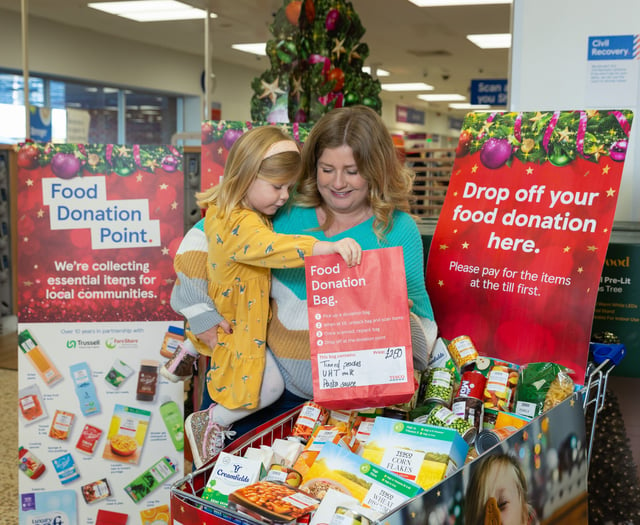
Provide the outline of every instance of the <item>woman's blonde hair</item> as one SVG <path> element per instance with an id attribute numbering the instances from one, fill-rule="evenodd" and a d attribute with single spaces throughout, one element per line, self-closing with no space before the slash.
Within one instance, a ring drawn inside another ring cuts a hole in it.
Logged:
<path id="1" fill-rule="evenodd" d="M 219 184 L 203 192 L 196 193 L 196 199 L 198 206 L 205 209 L 214 203 L 218 208 L 218 217 L 227 217 L 235 207 L 249 207 L 246 198 L 247 191 L 253 182 L 259 177 L 275 185 L 297 183 L 302 172 L 302 162 L 298 146 L 295 151 L 286 151 L 267 155 L 274 144 L 284 141 L 289 141 L 295 144 L 294 140 L 280 128 L 272 125 L 267 125 L 254 128 L 242 134 L 233 145 L 226 160 L 223 177 Z"/>
<path id="2" fill-rule="evenodd" d="M 305 207 L 322 207 L 326 214 L 326 221 L 321 227 L 324 231 L 331 226 L 335 215 L 327 208 L 317 188 L 317 163 L 324 150 L 336 148 L 346 145 L 351 148 L 359 172 L 369 185 L 369 193 L 368 200 L 374 215 L 374 230 L 380 240 L 392 226 L 392 213 L 396 210 L 410 212 L 409 199 L 411 195 L 414 173 L 401 162 L 388 130 L 377 113 L 366 106 L 351 106 L 333 110 L 322 117 L 313 127 L 303 146 L 303 176 L 294 199 L 296 204 Z"/>
<path id="3" fill-rule="evenodd" d="M 512 470 L 515 480 L 521 507 L 521 523 L 527 523 L 530 513 L 534 513 L 527 503 L 527 496 L 528 492 L 526 479 L 518 460 L 510 455 L 502 453 L 488 456 L 480 460 L 481 462 L 473 472 L 466 493 L 465 500 L 464 521 L 465 525 L 484 525 L 486 501 L 491 497 L 493 489 L 489 476 L 494 469 L 503 470 Z"/>

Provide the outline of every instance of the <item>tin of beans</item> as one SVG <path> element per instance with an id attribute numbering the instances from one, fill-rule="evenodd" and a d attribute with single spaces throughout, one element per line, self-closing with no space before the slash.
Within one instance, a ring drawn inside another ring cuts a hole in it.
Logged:
<path id="1" fill-rule="evenodd" d="M 471 424 L 473 425 L 477 432 L 481 432 L 484 412 L 484 405 L 482 400 L 471 397 L 457 397 L 453 400 L 452 407 L 452 412 L 457 415 L 463 418 Z"/>
<path id="2" fill-rule="evenodd" d="M 454 381 L 454 376 L 453 372 L 446 368 L 437 367 L 429 369 L 426 379 L 426 386 L 424 396 L 423 403 L 434 402 L 438 402 L 448 406 L 450 405 L 453 397 Z"/>
<path id="3" fill-rule="evenodd" d="M 473 367 L 479 354 L 475 346 L 469 336 L 461 335 L 451 340 L 448 345 L 449 352 L 456 365 L 461 372 Z"/>
<path id="4" fill-rule="evenodd" d="M 486 383 L 486 377 L 481 372 L 474 370 L 468 370 L 462 374 L 459 387 L 455 397 L 470 397 L 483 400 L 484 396 L 484 390 Z"/>
<path id="5" fill-rule="evenodd" d="M 428 415 L 426 419 L 426 424 L 449 428 L 456 430 L 468 444 L 472 444 L 477 434 L 477 430 L 473 425 L 463 418 L 455 414 L 447 407 L 442 406 L 440 407 L 435 407 Z"/>

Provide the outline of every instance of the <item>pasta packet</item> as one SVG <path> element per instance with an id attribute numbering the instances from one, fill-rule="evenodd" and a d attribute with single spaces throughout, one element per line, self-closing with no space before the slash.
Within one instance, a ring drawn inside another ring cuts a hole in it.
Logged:
<path id="1" fill-rule="evenodd" d="M 521 368 L 518 386 L 516 390 L 515 413 L 526 417 L 533 418 L 541 414 L 548 409 L 545 403 L 549 397 L 547 404 L 549 408 L 558 404 L 573 392 L 573 382 L 569 376 L 570 370 L 558 364 L 549 362 L 539 362 L 537 363 L 530 363 Z M 567 380 L 572 384 L 569 388 Z M 551 387 L 555 383 L 553 390 Z M 558 379 L 561 374 L 562 378 Z"/>

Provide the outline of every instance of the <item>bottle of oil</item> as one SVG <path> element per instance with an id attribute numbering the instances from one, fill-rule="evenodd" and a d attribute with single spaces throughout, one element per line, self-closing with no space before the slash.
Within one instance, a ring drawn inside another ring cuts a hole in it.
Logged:
<path id="1" fill-rule="evenodd" d="M 42 379 L 49 387 L 62 379 L 62 376 L 50 359 L 34 338 L 29 331 L 25 329 L 18 334 L 18 345 L 20 349 L 26 356 Z"/>

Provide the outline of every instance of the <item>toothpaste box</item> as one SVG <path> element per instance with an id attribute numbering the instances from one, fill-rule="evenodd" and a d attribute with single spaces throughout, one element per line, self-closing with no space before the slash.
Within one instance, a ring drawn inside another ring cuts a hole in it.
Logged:
<path id="1" fill-rule="evenodd" d="M 206 500 L 214 502 L 224 507 L 228 507 L 228 498 L 229 494 L 240 488 L 250 485 L 258 481 L 263 467 L 260 460 L 246 458 L 223 452 L 221 452 L 213 468 L 209 479 L 205 487 L 201 497 Z"/>
<path id="2" fill-rule="evenodd" d="M 385 469 L 344 448 L 332 443 L 326 443 L 306 474 L 305 474 L 300 488 L 313 497 L 322 499 L 330 489 L 338 490 L 355 498 L 364 506 L 380 513 L 385 514 L 398 507 L 408 500 L 423 492 L 420 486 Z"/>
<path id="3" fill-rule="evenodd" d="M 382 417 L 377 417 L 374 423 L 369 441 L 363 446 L 362 457 L 406 479 L 416 483 L 426 490 L 463 466 L 468 452 L 468 445 L 456 430 L 419 423 L 403 421 Z"/>

